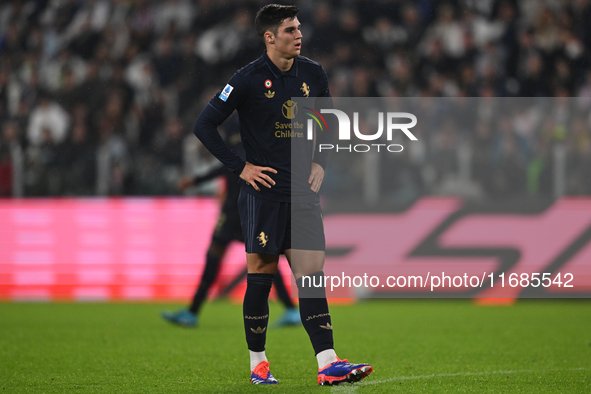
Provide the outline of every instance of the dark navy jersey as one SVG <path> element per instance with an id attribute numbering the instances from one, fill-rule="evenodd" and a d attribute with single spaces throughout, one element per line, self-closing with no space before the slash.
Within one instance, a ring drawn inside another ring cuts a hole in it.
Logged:
<path id="1" fill-rule="evenodd" d="M 292 139 L 310 145 L 310 149 L 303 152 L 308 167 L 299 171 L 307 179 L 310 173 L 312 159 L 324 168 L 327 162 L 326 154 L 314 154 L 313 142 L 307 140 L 304 124 L 293 121 L 299 110 L 297 102 L 292 97 L 330 97 L 327 75 L 321 65 L 305 57 L 297 56 L 290 70 L 284 73 L 274 65 L 265 53 L 256 60 L 236 72 L 225 87 L 213 97 L 200 116 L 195 126 L 194 132 L 209 150 L 233 172 L 240 174 L 246 164 L 224 145 L 215 128 L 236 110 L 239 117 L 239 127 L 247 162 L 259 166 L 275 168 L 278 174 L 266 173 L 277 183 L 269 189 L 259 184 L 260 193 L 249 185 L 243 186 L 243 190 L 260 198 L 287 202 L 292 201 Z M 300 189 L 297 193 L 298 201 L 305 202 L 318 201 L 318 196 L 308 188 L 306 190 Z"/>

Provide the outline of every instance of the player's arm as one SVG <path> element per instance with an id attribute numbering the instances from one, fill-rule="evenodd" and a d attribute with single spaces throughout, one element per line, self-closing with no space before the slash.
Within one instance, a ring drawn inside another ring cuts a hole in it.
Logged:
<path id="1" fill-rule="evenodd" d="M 212 98 L 207 106 L 202 112 L 196 122 L 194 129 L 194 133 L 208 150 L 231 171 L 238 175 L 244 180 L 253 186 L 255 190 L 260 191 L 257 182 L 269 188 L 276 183 L 265 172 L 277 173 L 276 170 L 269 167 L 260 167 L 244 161 L 237 154 L 231 150 L 223 140 L 217 129 L 231 114 L 234 110 L 240 106 L 246 99 L 248 88 L 246 84 L 238 74 L 235 74 L 223 90 L 219 92 Z"/>
<path id="2" fill-rule="evenodd" d="M 227 167 L 231 171 L 237 174 L 241 173 L 246 163 L 234 152 L 229 148 L 222 138 L 217 129 L 227 118 L 232 113 L 225 114 L 220 112 L 212 106 L 211 103 L 202 111 L 195 124 L 193 131 L 197 137 L 209 151 L 214 156 Z M 216 100 L 216 96 L 212 100 Z"/>
<path id="3" fill-rule="evenodd" d="M 325 169 L 328 163 L 328 150 L 319 151 L 318 147 L 322 144 L 332 144 L 336 128 L 335 124 L 329 124 L 327 129 L 325 132 L 317 133 L 316 143 L 314 157 L 308 182 L 312 191 L 318 193 L 319 190 L 323 181 Z M 316 100 L 316 108 L 333 109 L 333 103 L 328 84 L 328 79 L 324 69 L 321 68 L 321 73 L 320 77 L 323 88 L 321 93 Z"/>

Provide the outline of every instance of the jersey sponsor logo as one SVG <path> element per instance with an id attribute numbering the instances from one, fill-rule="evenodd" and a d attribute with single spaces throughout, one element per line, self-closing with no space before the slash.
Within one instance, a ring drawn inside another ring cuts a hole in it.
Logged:
<path id="1" fill-rule="evenodd" d="M 268 241 L 268 236 L 263 232 L 261 232 L 259 236 L 257 237 L 257 241 L 258 239 L 260 243 L 258 244 L 264 247 L 266 247 L 266 245 Z"/>
<path id="2" fill-rule="evenodd" d="M 304 92 L 304 96 L 307 97 L 309 97 L 310 92 L 310 88 L 305 82 L 301 85 L 303 86 L 299 89 L 302 90 Z"/>
<path id="3" fill-rule="evenodd" d="M 275 123 L 275 138 L 304 138 L 303 128 L 304 130 L 304 124 L 296 121 L 294 122 L 288 122 L 284 123 L 278 122 Z"/>
<path id="4" fill-rule="evenodd" d="M 290 119 L 294 119 L 297 114 L 298 111 L 297 102 L 290 100 L 288 100 L 283 104 L 282 109 L 282 113 L 285 118 Z"/>
<path id="5" fill-rule="evenodd" d="M 268 92 L 264 93 L 265 96 L 270 99 L 274 97 L 275 96 L 275 92 L 271 92 L 269 89 Z"/>
<path id="6" fill-rule="evenodd" d="M 227 84 L 219 96 L 219 97 L 222 101 L 226 102 L 234 88 L 229 84 Z"/>
<path id="7" fill-rule="evenodd" d="M 275 137 L 278 138 L 302 138 L 304 137 L 304 133 L 291 130 L 282 131 L 280 130 L 276 130 L 275 133 Z"/>
<path id="8" fill-rule="evenodd" d="M 272 87 L 272 81 L 268 79 L 266 80 L 265 80 L 264 84 L 266 88 L 268 88 Z"/>
<path id="9" fill-rule="evenodd" d="M 264 333 L 265 329 L 266 331 L 266 326 L 265 328 L 261 328 L 260 326 L 258 327 L 257 328 L 257 329 L 250 328 L 252 332 L 256 334 L 260 334 Z"/>

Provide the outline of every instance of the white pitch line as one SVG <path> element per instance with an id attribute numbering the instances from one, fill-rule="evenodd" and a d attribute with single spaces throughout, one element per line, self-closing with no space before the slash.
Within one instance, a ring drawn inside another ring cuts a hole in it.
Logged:
<path id="1" fill-rule="evenodd" d="M 340 393 L 354 393 L 357 389 L 366 385 L 373 385 L 398 381 L 416 380 L 443 377 L 472 376 L 494 375 L 499 374 L 539 373 L 564 371 L 581 371 L 588 370 L 588 368 L 574 368 L 570 369 L 562 369 L 540 370 L 521 370 L 472 372 L 459 373 L 437 374 L 424 375 L 400 377 L 396 377 L 374 381 L 363 382 L 358 385 L 348 385 L 336 386 L 332 388 L 331 392 Z"/>

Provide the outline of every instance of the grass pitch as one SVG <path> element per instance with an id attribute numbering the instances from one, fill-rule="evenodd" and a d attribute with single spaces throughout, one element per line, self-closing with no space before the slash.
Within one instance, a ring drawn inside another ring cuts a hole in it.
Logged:
<path id="1" fill-rule="evenodd" d="M 266 349 L 272 371 L 280 386 L 266 387 L 249 385 L 249 364 L 241 317 L 241 306 L 222 301 L 206 305 L 201 316 L 201 324 L 196 330 L 170 326 L 159 317 L 160 311 L 178 307 L 159 304 L 62 304 L 0 303 L 0 393 L 62 393 L 66 392 L 103 393 L 309 393 L 313 392 L 348 393 L 490 393 L 587 393 L 591 392 L 591 301 L 521 301 L 512 306 L 478 306 L 467 300 L 370 300 L 352 306 L 331 306 L 337 354 L 354 362 L 370 362 L 374 367 L 374 373 L 362 383 L 331 388 L 316 386 L 317 364 L 304 328 L 269 329 Z M 281 306 L 271 303 L 271 322 L 281 314 Z"/>

